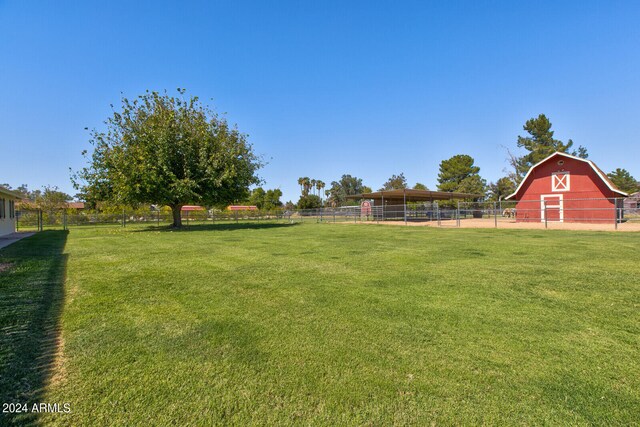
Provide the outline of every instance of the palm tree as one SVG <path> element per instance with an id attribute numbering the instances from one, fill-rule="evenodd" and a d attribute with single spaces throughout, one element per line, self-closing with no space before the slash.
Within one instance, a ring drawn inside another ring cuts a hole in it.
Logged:
<path id="1" fill-rule="evenodd" d="M 303 189 L 304 179 L 305 178 L 301 177 L 297 179 L 299 180 L 297 181 L 300 186 L 301 192 L 302 195 L 303 193 Z"/>
<path id="2" fill-rule="evenodd" d="M 312 192 L 313 195 L 315 195 L 315 192 L 317 180 L 315 179 L 311 179 L 310 181 L 310 185 Z"/>
<path id="3" fill-rule="evenodd" d="M 302 177 L 303 192 L 303 196 L 308 196 L 310 188 L 310 180 L 308 177 L 304 177 L 303 179 Z"/>
<path id="4" fill-rule="evenodd" d="M 316 183 L 316 188 L 318 192 L 318 196 L 320 196 L 322 201 L 321 190 L 325 187 L 325 183 L 321 180 L 317 180 Z"/>
<path id="5" fill-rule="evenodd" d="M 332 207 L 334 207 L 336 206 L 335 197 L 332 193 L 331 189 L 327 190 L 325 190 L 326 202 L 328 204 Z"/>

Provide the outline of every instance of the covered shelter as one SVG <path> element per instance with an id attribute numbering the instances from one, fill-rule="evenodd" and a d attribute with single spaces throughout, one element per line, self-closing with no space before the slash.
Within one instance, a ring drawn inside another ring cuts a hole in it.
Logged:
<path id="1" fill-rule="evenodd" d="M 441 214 L 437 202 L 443 201 L 466 200 L 475 200 L 483 198 L 482 194 L 437 191 L 412 189 L 393 189 L 347 196 L 347 199 L 371 201 L 371 212 L 376 219 L 384 219 L 425 220 L 441 219 Z M 424 204 L 422 209 L 418 209 L 416 205 L 420 203 Z M 408 204 L 415 205 L 409 207 Z"/>
<path id="2" fill-rule="evenodd" d="M 349 199 L 361 199 L 374 201 L 374 206 L 393 205 L 402 205 L 408 202 L 430 202 L 447 200 L 476 199 L 484 197 L 480 194 L 464 193 L 409 189 L 396 189 L 392 190 L 383 190 L 375 192 L 365 193 L 349 196 L 346 197 Z"/>

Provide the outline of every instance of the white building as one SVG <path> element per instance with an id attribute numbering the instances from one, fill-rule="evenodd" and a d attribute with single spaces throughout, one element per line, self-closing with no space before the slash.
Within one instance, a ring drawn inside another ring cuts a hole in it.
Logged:
<path id="1" fill-rule="evenodd" d="M 0 236 L 10 234 L 16 232 L 16 213 L 15 204 L 21 197 L 16 193 L 8 190 L 0 186 Z"/>

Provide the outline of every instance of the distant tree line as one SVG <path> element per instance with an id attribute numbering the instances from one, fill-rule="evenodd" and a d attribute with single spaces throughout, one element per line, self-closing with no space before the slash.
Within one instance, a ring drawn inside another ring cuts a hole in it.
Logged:
<path id="1" fill-rule="evenodd" d="M 2 186 L 20 195 L 21 199 L 19 203 L 19 207 L 29 209 L 39 209 L 47 212 L 66 208 L 71 200 L 73 200 L 72 196 L 59 190 L 59 188 L 55 186 L 46 186 L 41 189 L 29 190 L 28 186 L 25 183 L 13 189 L 9 183 L 4 183 Z"/>
<path id="2" fill-rule="evenodd" d="M 121 98 L 121 108 L 106 120 L 106 129 L 91 131 L 90 143 L 94 146 L 87 166 L 72 174 L 72 182 L 79 192 L 75 198 L 86 202 L 89 208 L 146 205 L 167 206 L 173 211 L 174 227 L 181 227 L 181 207 L 187 204 L 224 208 L 229 204 L 246 203 L 262 209 L 304 209 L 331 206 L 357 205 L 360 201 L 353 197 L 373 190 L 360 178 L 345 173 L 328 187 L 322 180 L 306 177 L 299 177 L 300 197 L 297 203 L 281 201 L 281 189 L 264 189 L 257 173 L 262 164 L 245 135 L 193 96 L 186 98 L 184 89 L 177 89 L 178 96 L 148 91 L 134 99 Z M 531 167 L 556 151 L 563 152 L 588 159 L 587 149 L 582 146 L 575 147 L 571 138 L 565 142 L 555 138 L 551 122 L 543 113 L 524 123 L 525 136 L 517 136 L 516 146 L 525 152 L 520 156 L 507 149 L 510 171 L 494 182 L 487 183 L 482 177 L 473 157 L 466 154 L 458 154 L 440 162 L 436 190 L 474 194 L 474 200 L 499 200 L 513 193 Z M 73 198 L 52 185 L 33 191 L 22 185 L 13 190 L 23 195 L 22 205 L 47 210 L 64 208 Z M 624 192 L 633 193 L 640 190 L 640 182 L 625 169 L 618 168 L 606 175 Z M 379 190 L 389 190 L 409 188 L 427 190 L 427 186 L 418 182 L 411 188 L 402 172 L 392 175 Z"/>
<path id="3" fill-rule="evenodd" d="M 543 113 L 538 116 L 527 120 L 523 128 L 526 134 L 517 138 L 517 147 L 524 150 L 524 154 L 518 156 L 507 149 L 509 163 L 511 168 L 505 175 L 494 182 L 488 182 L 480 176 L 480 168 L 475 163 L 475 159 L 467 154 L 458 154 L 440 163 L 436 190 L 441 191 L 465 193 L 478 195 L 473 200 L 498 201 L 513 193 L 531 167 L 555 152 L 563 152 L 582 158 L 588 158 L 588 150 L 583 146 L 574 147 L 574 142 L 570 139 L 565 142 L 555 138 L 551 122 Z M 360 201 L 347 197 L 364 193 L 371 192 L 371 187 L 365 186 L 360 178 L 345 174 L 340 180 L 331 182 L 331 186 L 326 192 L 325 206 L 335 206 L 356 205 Z M 621 190 L 630 194 L 640 190 L 640 182 L 626 170 L 619 168 L 607 175 Z M 323 199 L 309 195 L 309 178 L 299 178 L 298 183 L 301 187 L 302 195 L 297 205 L 298 208 L 315 208 L 323 205 Z M 417 182 L 413 187 L 409 186 L 403 172 L 391 176 L 378 191 L 383 191 L 409 188 L 427 190 L 427 186 Z"/>

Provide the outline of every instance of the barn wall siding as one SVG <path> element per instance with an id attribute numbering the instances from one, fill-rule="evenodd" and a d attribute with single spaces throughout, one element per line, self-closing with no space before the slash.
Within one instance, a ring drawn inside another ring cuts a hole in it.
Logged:
<path id="1" fill-rule="evenodd" d="M 553 195 L 562 195 L 564 222 L 596 222 L 615 221 L 615 204 L 614 199 L 621 196 L 612 191 L 588 163 L 578 160 L 561 156 L 555 156 L 533 169 L 518 192 L 519 197 L 516 207 L 516 220 L 524 222 L 538 222 L 543 220 L 541 200 L 542 196 Z M 570 176 L 570 187 L 568 191 L 552 191 L 552 175 L 559 172 L 568 172 Z M 563 161 L 562 165 L 558 164 L 559 159 Z"/>

